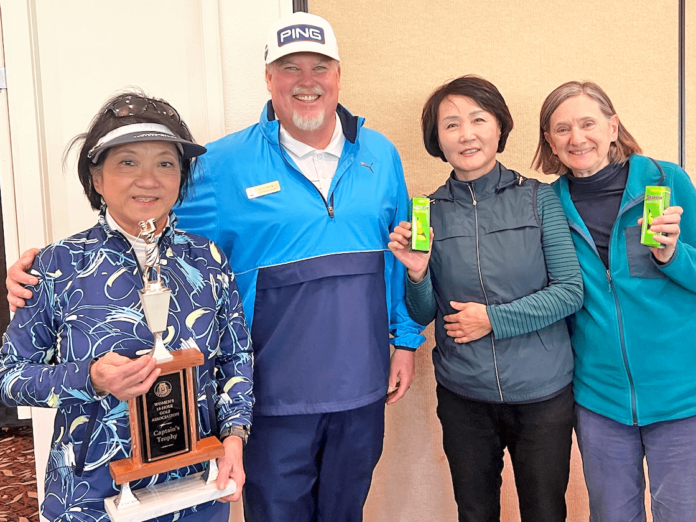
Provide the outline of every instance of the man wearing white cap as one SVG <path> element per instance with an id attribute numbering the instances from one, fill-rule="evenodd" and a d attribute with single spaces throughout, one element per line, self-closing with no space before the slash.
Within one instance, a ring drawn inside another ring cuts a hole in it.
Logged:
<path id="1" fill-rule="evenodd" d="M 265 57 L 267 87 L 272 96 L 257 124 L 207 145 L 208 152 L 198 163 L 195 193 L 176 211 L 181 229 L 208 237 L 223 248 L 233 267 L 251 332 L 255 356 L 254 381 L 255 391 L 254 426 L 245 451 L 245 517 L 247 522 L 330 521 L 360 521 L 375 465 L 381 455 L 384 430 L 384 406 L 402 398 L 414 378 L 414 351 L 422 342 L 421 327 L 409 318 L 404 303 L 404 271 L 387 248 L 389 231 L 407 216 L 408 198 L 400 159 L 394 145 L 338 104 L 341 70 L 336 38 L 327 20 L 305 13 L 296 13 L 271 25 Z M 390 360 L 390 339 L 396 348 Z"/>

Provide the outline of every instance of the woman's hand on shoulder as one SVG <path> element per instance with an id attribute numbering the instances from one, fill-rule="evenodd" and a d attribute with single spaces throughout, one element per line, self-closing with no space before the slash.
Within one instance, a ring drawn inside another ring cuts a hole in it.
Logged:
<path id="1" fill-rule="evenodd" d="M 665 209 L 664 213 L 660 216 L 654 218 L 650 229 L 657 233 L 659 232 L 667 235 L 655 234 L 653 237 L 656 241 L 664 245 L 664 248 L 657 248 L 649 247 L 655 259 L 661 263 L 667 263 L 672 257 L 676 249 L 676 245 L 680 234 L 680 223 L 683 212 L 683 208 L 679 206 L 672 206 Z M 642 218 L 640 218 L 637 223 L 642 226 Z"/>
<path id="2" fill-rule="evenodd" d="M 426 252 L 410 251 L 410 242 L 412 234 L 411 229 L 411 223 L 406 221 L 402 221 L 395 227 L 393 232 L 389 235 L 390 241 L 388 244 L 389 249 L 394 255 L 407 269 L 409 278 L 416 283 L 420 282 L 426 273 L 432 249 L 434 235 L 432 227 L 430 229 L 430 251 Z"/>
<path id="3" fill-rule="evenodd" d="M 445 322 L 444 327 L 449 337 L 453 337 L 455 343 L 467 343 L 479 339 L 483 337 L 492 331 L 492 327 L 487 312 L 486 305 L 480 303 L 470 302 L 463 303 L 454 301 L 450 301 L 450 305 L 459 312 L 442 317 Z"/>
<path id="4" fill-rule="evenodd" d="M 94 390 L 101 396 L 107 392 L 123 402 L 143 394 L 149 390 L 160 373 L 160 369 L 156 368 L 156 360 L 149 355 L 145 355 L 136 359 L 131 359 L 110 351 L 90 365 L 90 376 Z"/>

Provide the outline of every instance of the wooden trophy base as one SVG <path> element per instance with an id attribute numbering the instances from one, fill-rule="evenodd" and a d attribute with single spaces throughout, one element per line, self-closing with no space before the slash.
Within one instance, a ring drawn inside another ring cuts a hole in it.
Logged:
<path id="1" fill-rule="evenodd" d="M 233 480 L 229 480 L 227 488 L 223 490 L 218 490 L 214 482 L 206 485 L 201 473 L 200 473 L 135 491 L 140 503 L 132 506 L 118 508 L 115 503 L 116 496 L 105 499 L 104 504 L 108 515 L 113 522 L 139 522 L 148 520 L 193 506 L 214 500 L 235 493 L 237 488 Z"/>
<path id="2" fill-rule="evenodd" d="M 111 504 L 115 511 L 125 513 L 142 504 L 145 499 L 151 498 L 153 503 L 158 504 L 162 502 L 159 494 L 152 492 L 175 482 L 176 497 L 185 498 L 182 487 L 191 489 L 194 497 L 202 502 L 230 494 L 223 492 L 217 496 L 209 496 L 217 492 L 214 481 L 208 485 L 201 477 L 201 473 L 192 476 L 196 480 L 181 479 L 137 490 L 131 494 L 129 483 L 137 480 L 222 457 L 225 453 L 223 444 L 214 436 L 199 440 L 197 406 L 197 388 L 192 369 L 204 363 L 204 355 L 198 349 L 187 349 L 171 352 L 173 359 L 156 364 L 162 370 L 154 386 L 144 395 L 128 401 L 131 435 L 131 458 L 110 462 L 110 471 L 115 483 L 125 489 L 127 498 Z M 167 500 L 166 503 L 181 506 L 160 513 L 169 513 L 195 504 L 184 505 Z M 166 447 L 174 437 L 168 433 L 176 433 L 176 440 L 182 443 L 180 447 Z M 170 509 L 169 505 L 154 505 L 153 510 Z M 156 430 L 169 430 L 166 437 Z M 158 515 L 137 519 L 144 520 Z M 180 388 L 174 392 L 175 385 Z"/>
<path id="3" fill-rule="evenodd" d="M 156 365 L 161 369 L 160 377 L 183 371 L 186 391 L 183 401 L 187 410 L 186 434 L 188 449 L 183 453 L 148 462 L 144 455 L 147 448 L 142 447 L 142 433 L 143 428 L 138 402 L 142 397 L 137 397 L 128 401 L 131 433 L 131 458 L 110 462 L 110 471 L 115 483 L 119 485 L 161 473 L 211 460 L 224 455 L 224 446 L 215 436 L 198 440 L 197 399 L 197 389 L 192 369 L 204 363 L 204 356 L 198 349 L 193 348 L 171 352 L 173 359 Z"/>
<path id="4" fill-rule="evenodd" d="M 117 485 L 138 480 L 144 478 L 176 469 L 196 464 L 218 458 L 224 456 L 224 448 L 221 442 L 215 437 L 208 437 L 199 441 L 197 449 L 178 456 L 150 463 L 135 462 L 132 457 L 127 459 L 120 460 L 110 463 L 110 471 L 113 478 Z"/>

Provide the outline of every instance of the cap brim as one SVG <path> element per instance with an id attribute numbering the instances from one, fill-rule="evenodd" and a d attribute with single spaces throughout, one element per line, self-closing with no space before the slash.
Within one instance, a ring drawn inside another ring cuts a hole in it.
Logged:
<path id="1" fill-rule="evenodd" d="M 162 133 L 152 132 L 135 132 L 137 133 L 127 134 L 111 140 L 102 147 L 95 149 L 94 154 L 95 159 L 103 150 L 117 146 L 130 143 L 147 142 L 155 141 L 176 143 L 181 145 L 181 149 L 183 159 L 188 159 L 199 156 L 207 152 L 205 147 L 181 138 L 170 136 Z"/>
<path id="2" fill-rule="evenodd" d="M 340 62 L 340 58 L 337 52 L 332 52 L 326 48 L 310 42 L 302 43 L 298 43 L 280 48 L 276 47 L 271 51 L 268 54 L 265 59 L 265 63 L 269 64 L 279 59 L 289 55 L 304 52 L 318 54 L 337 61 Z"/>
<path id="3" fill-rule="evenodd" d="M 129 132 L 123 132 L 124 126 L 112 132 L 121 134 L 110 139 L 108 133 L 105 137 L 106 141 L 94 147 L 88 155 L 92 162 L 96 163 L 103 152 L 110 148 L 130 143 L 147 142 L 157 141 L 174 143 L 183 159 L 190 159 L 204 154 L 207 150 L 205 147 L 174 135 L 166 127 L 158 125 L 142 124 L 133 124 L 141 128 Z"/>

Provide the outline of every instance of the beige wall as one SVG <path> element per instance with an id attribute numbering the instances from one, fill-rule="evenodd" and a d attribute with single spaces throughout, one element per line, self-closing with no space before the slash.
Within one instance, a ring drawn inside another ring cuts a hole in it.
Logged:
<path id="1" fill-rule="evenodd" d="M 537 142 L 538 111 L 545 96 L 560 83 L 573 79 L 589 79 L 598 82 L 610 95 L 620 117 L 649 155 L 676 162 L 678 153 L 678 94 L 677 87 L 678 47 L 677 2 L 670 0 L 567 1 L 479 2 L 456 0 L 417 1 L 313 0 L 309 10 L 330 20 L 337 34 L 342 60 L 342 101 L 352 112 L 367 117 L 367 124 L 388 136 L 400 150 L 411 195 L 429 193 L 445 181 L 449 167 L 424 152 L 419 124 L 422 105 L 431 91 L 444 81 L 471 72 L 495 82 L 508 102 L 516 124 L 500 161 L 525 175 L 540 177 L 529 168 Z M 402 403 L 389 408 L 385 453 L 377 469 L 366 512 L 367 522 L 451 521 L 457 519 L 450 477 L 441 442 L 441 430 L 435 414 L 434 378 L 430 353 L 434 343 L 430 326 L 426 343 L 417 353 L 418 379 Z M 570 521 L 588 520 L 588 504 L 578 453 L 574 448 L 571 481 L 567 497 Z M 504 474 L 503 521 L 519 521 L 513 478 L 508 461 Z M 696 167 L 696 121 L 690 125 L 691 171 Z M 696 56 L 696 22 L 691 18 L 689 26 L 694 45 L 690 48 L 690 64 Z M 690 92 L 691 114 L 696 114 L 696 93 Z M 696 71 L 691 68 L 690 85 L 696 80 Z"/>

